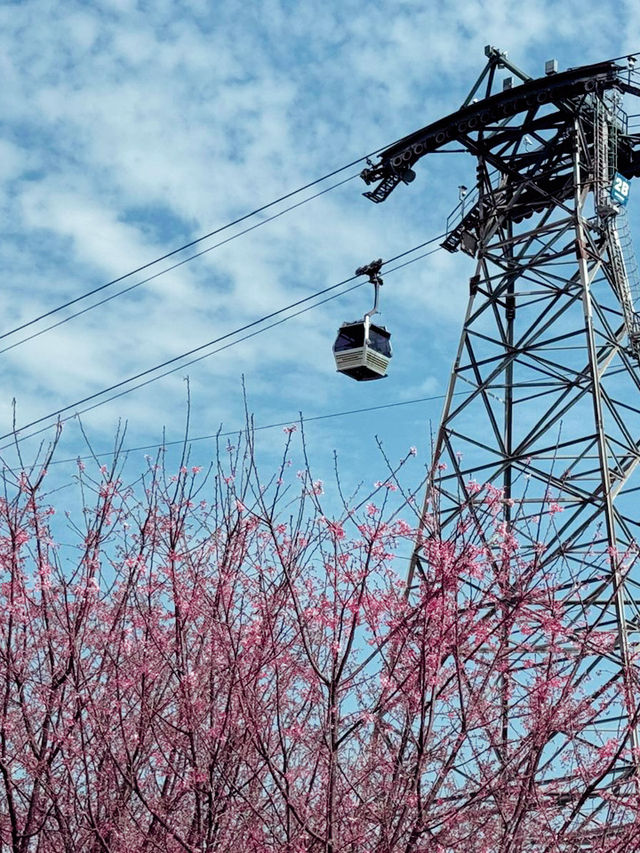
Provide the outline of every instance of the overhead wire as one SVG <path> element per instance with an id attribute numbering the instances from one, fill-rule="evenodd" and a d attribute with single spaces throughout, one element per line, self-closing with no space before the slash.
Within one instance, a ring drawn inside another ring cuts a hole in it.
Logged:
<path id="1" fill-rule="evenodd" d="M 615 62 L 621 59 L 628 59 L 632 57 L 635 57 L 640 56 L 640 51 L 637 52 L 629 53 L 628 53 L 615 58 L 614 58 L 608 61 L 613 62 Z"/>
<path id="2" fill-rule="evenodd" d="M 174 373 L 282 324 L 287 321 L 362 286 L 367 282 L 361 281 L 349 288 L 273 322 L 268 325 L 248 333 L 213 350 L 190 360 L 179 364 L 161 373 L 147 379 L 95 403 L 68 416 L 57 420 L 23 437 L 25 439 L 31 438 L 47 431 L 57 424 L 81 415 Z M 136 379 L 160 369 L 165 365 L 157 365 L 139 374 L 81 400 L 19 428 L 16 433 L 56 416 L 103 395 Z M 235 330 L 201 346 L 206 348 L 225 338 L 232 337 L 242 330 Z M 263 317 L 242 328 L 248 328 L 264 321 Z M 0 437 L 0 441 L 15 433 L 13 431 Z M 180 360 L 187 356 L 183 354 L 169 361 Z M 6 449 L 7 445 L 1 445 L 0 450 Z M 288 310 L 288 306 L 280 311 Z M 342 282 L 333 287 L 338 287 Z"/>
<path id="3" fill-rule="evenodd" d="M 268 325 L 251 332 L 249 330 L 323 295 L 331 292 L 355 280 L 357 276 L 353 275 L 341 281 L 263 316 L 223 335 L 125 379 L 21 426 L 1 436 L 0 441 L 17 437 L 20 433 L 53 418 L 58 418 L 54 422 L 21 438 L 26 440 L 48 430 L 58 423 L 62 423 L 77 415 L 83 414 L 195 363 L 268 330 L 364 285 L 368 281 L 361 281 L 351 287 L 284 317 Z M 393 257 L 384 262 L 385 266 L 447 236 L 443 233 Z M 227 343 L 217 349 L 185 362 L 184 359 L 230 338 L 235 338 L 243 332 L 249 333 Z M 117 389 L 124 389 L 106 399 L 93 404 L 64 418 L 60 416 Z M 385 271 L 389 274 L 440 250 L 439 246 L 432 250 Z M 129 388 L 123 387 L 171 365 L 175 365 L 161 374 L 153 376 Z M 11 445 L 2 445 L 1 450 Z"/>
<path id="4" fill-rule="evenodd" d="M 49 325 L 1 349 L 0 355 L 36 338 L 125 294 L 130 292 L 147 283 L 250 232 L 319 197 L 353 180 L 359 174 L 354 174 L 270 216 L 265 219 L 234 234 L 161 270 L 79 311 L 73 313 L 56 322 Z M 0 335 L 0 340 L 12 334 L 13 331 Z"/>
<path id="5" fill-rule="evenodd" d="M 443 399 L 448 395 L 438 394 L 407 400 L 395 401 L 378 405 L 306 417 L 300 416 L 273 423 L 226 431 L 151 444 L 94 453 L 88 455 L 71 457 L 58 460 L 52 460 L 49 465 L 76 463 L 103 457 L 110 457 L 118 454 L 122 455 L 149 450 L 164 449 L 173 446 L 183 446 L 185 442 L 189 445 L 198 442 L 220 438 L 240 435 L 250 432 L 255 432 L 278 428 L 288 427 L 301 422 L 306 425 L 308 423 L 406 406 Z M 459 396 L 468 392 L 455 392 L 452 396 Z"/>
<path id="6" fill-rule="evenodd" d="M 39 434 L 64 421 L 102 405 L 270 329 L 361 286 L 367 282 L 360 282 L 354 286 L 225 344 L 217 349 L 186 362 L 183 359 L 251 328 L 324 294 L 332 291 L 354 280 L 356 275 L 344 280 L 249 323 L 237 329 L 143 371 L 1 436 L 0 441 L 17 435 L 27 429 L 55 417 L 60 420 L 30 434 L 27 438 Z M 184 251 L 291 198 L 300 193 L 384 151 L 390 145 L 385 145 L 371 152 L 233 220 L 163 255 L 66 302 L 0 335 L 0 341 L 38 322 Z M 249 227 L 146 278 L 11 345 L 0 350 L 0 354 L 8 351 L 145 284 L 265 224 L 354 179 L 358 175 L 353 175 Z M 63 419 L 58 418 L 62 414 L 170 365 L 180 361 L 179 365 L 92 405 Z M 383 405 L 366 409 L 314 417 L 306 420 L 314 420 L 379 409 L 437 398 L 443 394 L 434 397 Z M 408 255 L 447 235 L 441 234 L 386 261 L 385 265 Z M 417 261 L 437 251 L 440 247 L 388 270 L 387 274 Z M 640 51 L 616 57 L 612 61 L 640 56 Z M 266 426 L 259 429 L 283 426 L 285 422 Z M 149 449 L 145 447 L 131 450 Z"/>
<path id="7" fill-rule="evenodd" d="M 100 292 L 231 228 L 372 157 L 389 147 L 385 145 L 263 205 L 153 260 L 63 303 L 12 329 L 0 334 L 2 340 Z M 197 347 L 150 368 L 24 425 L 0 437 L 1 441 L 86 403 L 179 361 L 260 324 L 308 301 L 353 281 L 356 275 L 339 282 Z M 106 298 L 0 350 L 0 354 L 4 353 L 149 282 L 272 221 L 354 179 L 357 174 L 338 182 L 231 236 L 119 291 Z M 256 331 L 252 332 L 207 353 L 144 381 L 70 416 L 87 412 L 117 398 L 248 339 L 359 287 L 366 282 L 360 282 L 355 286 L 285 317 Z M 445 236 L 441 234 L 384 262 L 391 263 Z M 386 271 L 388 273 L 421 259 L 433 253 L 428 252 Z M 618 57 L 610 61 L 639 56 L 639 52 Z M 51 428 L 52 424 L 26 437 L 31 437 Z"/>
<path id="8" fill-rule="evenodd" d="M 49 317 L 126 279 L 178 254 L 247 220 L 343 172 L 352 167 L 370 159 L 390 146 L 385 145 L 372 152 L 329 172 L 324 175 L 261 206 L 215 229 L 132 270 L 69 300 L 7 331 L 0 334 L 0 340 L 4 339 Z M 341 184 L 336 184 L 333 189 Z"/>
<path id="9" fill-rule="evenodd" d="M 150 368 L 24 425 L 0 437 L 1 441 L 52 418 L 64 421 L 75 415 L 60 419 L 60 415 L 161 369 L 177 362 L 181 363 L 176 367 L 82 410 L 83 413 L 163 377 L 275 326 L 329 300 L 323 300 L 317 303 L 188 362 L 183 362 L 188 356 L 235 336 L 280 314 L 352 281 L 352 276 L 237 329 Z M 297 195 L 362 162 L 367 160 L 388 148 L 387 144 L 259 207 L 165 254 L 103 284 L 65 302 L 5 332 L 0 334 L 2 340 L 43 320 L 130 277 L 178 254 Z M 106 298 L 0 350 L 0 354 L 6 352 L 104 304 L 221 246 L 354 179 L 358 175 L 353 175 L 255 224 L 140 281 Z M 446 236 L 441 234 L 385 262 L 390 263 Z M 412 263 L 432 253 L 428 252 L 407 262 Z M 53 424 L 30 434 L 30 437 L 50 428 Z M 400 264 L 395 270 L 408 264 Z M 328 298 L 336 298 L 339 294 Z"/>
<path id="10" fill-rule="evenodd" d="M 75 304 L 139 273 L 245 221 L 339 174 L 352 167 L 370 159 L 396 143 L 392 142 L 354 160 L 269 202 L 262 205 L 247 213 L 136 268 L 71 299 L 7 331 L 0 333 L 0 340 L 5 339 Z M 194 254 L 180 263 L 170 266 L 162 271 L 120 291 L 107 299 L 101 300 L 88 308 L 73 314 L 64 320 L 54 324 L 1 350 L 1 354 L 87 312 L 131 291 L 136 288 L 224 244 L 324 194 L 353 179 L 355 175 L 300 202 L 248 229 L 242 231 L 206 250 Z M 640 51 L 622 55 L 611 60 L 613 62 L 624 59 L 640 56 Z"/>

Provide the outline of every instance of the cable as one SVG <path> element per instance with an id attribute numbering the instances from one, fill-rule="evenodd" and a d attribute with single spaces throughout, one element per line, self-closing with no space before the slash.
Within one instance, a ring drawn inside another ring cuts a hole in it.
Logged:
<path id="1" fill-rule="evenodd" d="M 12 335 L 74 304 L 100 292 L 179 253 L 231 228 L 293 197 L 298 194 L 319 184 L 377 155 L 396 143 L 389 143 L 334 170 L 251 211 L 167 253 L 68 301 L 10 330 L 0 334 L 0 340 Z"/>
<path id="2" fill-rule="evenodd" d="M 169 266 L 158 272 L 115 293 L 40 330 L 0 350 L 0 355 L 7 352 L 52 330 L 86 313 L 155 279 L 260 227 L 309 202 L 354 179 L 358 174 L 351 176 L 316 193 L 251 226 L 224 239 L 213 245 Z M 14 333 L 12 331 L 0 336 L 0 340 Z"/>
<path id="3" fill-rule="evenodd" d="M 256 336 L 320 306 L 332 300 L 340 297 L 368 283 L 365 281 L 361 281 L 351 287 L 316 303 L 306 307 L 268 325 L 240 337 L 212 351 L 180 364 L 146 380 L 123 390 L 107 398 L 74 413 L 58 422 L 63 423 L 74 417 L 79 416 L 138 389 L 144 387 L 220 352 Z M 386 275 L 426 257 L 441 249 L 439 247 L 387 270 Z M 48 425 L 28 434 L 24 439 L 32 438 L 51 429 L 55 424 Z M 103 393 L 108 393 L 108 388 L 94 396 L 99 396 Z M 6 449 L 9 445 L 1 445 L 0 450 Z M 408 253 L 403 253 L 400 258 Z M 5 439 L 4 435 L 0 440 Z"/>
<path id="4" fill-rule="evenodd" d="M 292 197 L 362 162 L 366 161 L 393 146 L 396 142 L 391 142 L 361 157 L 267 203 L 159 257 L 84 293 L 13 328 L 0 334 L 0 341 L 28 327 L 116 284 L 220 233 L 255 216 Z M 130 288 L 126 288 L 109 298 L 115 298 L 181 265 L 176 264 L 157 274 L 141 281 Z M 640 51 L 618 57 L 608 61 L 614 62 L 626 58 L 640 56 Z M 33 335 L 26 338 L 11 347 L 0 350 L 0 354 L 37 336 Z M 184 261 L 185 263 L 198 257 L 204 253 L 197 253 Z M 310 201 L 323 193 L 317 193 L 300 204 Z M 83 311 L 70 316 L 69 320 L 87 312 Z M 97 307 L 105 303 L 108 299 L 96 303 L 93 307 Z M 281 213 L 288 212 L 300 205 L 294 205 Z M 61 324 L 54 324 L 41 332 L 47 331 Z M 345 182 L 340 182 L 327 190 L 334 189 Z M 248 229 L 235 236 L 239 236 L 253 229 Z M 262 225 L 276 217 L 269 217 Z"/>
<path id="5" fill-rule="evenodd" d="M 98 407 L 167 376 L 268 330 L 362 286 L 369 282 L 361 281 L 352 287 L 296 312 L 255 331 L 234 340 L 212 351 L 174 367 L 83 409 L 31 433 L 22 438 L 28 439 L 47 431 L 57 423 L 63 423 L 75 416 L 84 414 Z M 190 353 L 185 353 L 162 364 L 149 369 L 137 375 L 114 385 L 41 418 L 0 437 L 1 441 L 43 421 L 55 417 L 76 406 L 101 396 L 144 375 L 155 372 L 167 364 L 184 358 Z M 240 332 L 289 309 L 351 281 L 356 277 L 352 277 L 262 318 L 199 347 L 190 352 L 198 351 L 226 338 L 232 337 Z M 387 274 L 408 265 L 440 250 L 441 246 L 433 250 L 388 270 Z M 1 445 L 0 450 L 6 449 L 9 445 Z M 406 252 L 397 257 L 405 256 Z M 415 249 L 426 245 L 422 244 Z"/>
<path id="6" fill-rule="evenodd" d="M 6 332 L 0 334 L 1 340 L 38 322 L 72 305 L 106 289 L 175 255 L 259 214 L 292 197 L 376 155 L 381 151 L 385 150 L 388 146 L 383 146 L 370 153 L 359 158 L 314 180 L 219 227 L 167 253 L 72 299 Z"/>
<path id="7" fill-rule="evenodd" d="M 268 203 L 160 257 L 67 302 L 11 330 L 0 335 L 1 340 L 27 327 L 162 261 L 167 259 L 306 190 L 387 149 L 390 145 L 385 145 L 366 155 Z M 62 414 L 70 409 L 108 393 L 189 356 L 261 323 L 307 301 L 352 281 L 355 275 L 338 283 L 224 335 L 126 379 L 27 424 L 10 433 L 0 436 L 0 441 L 51 418 Z M 246 229 L 151 276 L 69 317 L 1 350 L 1 354 L 127 292 L 261 226 L 353 179 L 354 175 L 287 208 L 259 223 Z M 174 369 L 180 369 L 216 353 L 302 313 L 301 311 L 249 335 L 243 337 Z M 84 410 L 85 412 L 171 373 L 173 369 Z M 405 256 L 447 235 L 442 234 L 387 261 L 385 264 Z M 432 253 L 428 252 L 397 267 L 406 266 Z M 622 56 L 610 61 L 640 55 L 640 52 Z M 324 300 L 311 307 L 317 307 L 329 300 Z"/>
<path id="8" fill-rule="evenodd" d="M 6 434 L 0 436 L 0 441 L 10 438 L 25 430 L 52 418 L 57 418 L 66 412 L 120 388 L 141 378 L 184 359 L 194 354 L 248 330 L 288 311 L 347 284 L 355 279 L 354 275 L 350 277 L 290 304 L 210 341 L 123 380 L 28 423 Z M 347 290 L 321 301 L 254 332 L 240 338 L 217 349 L 163 373 L 74 414 L 82 414 L 174 372 L 232 346 L 297 316 L 330 300 L 359 287 L 369 282 L 362 281 Z M 442 238 L 446 234 L 441 234 L 384 262 L 383 267 Z M 386 271 L 390 273 L 438 251 L 441 247 L 433 250 Z M 30 438 L 50 428 L 55 424 L 49 425 L 23 438 Z M 61 419 L 62 423 L 74 415 Z M 9 445 L 4 445 L 0 449 L 4 449 Z"/>
<path id="9" fill-rule="evenodd" d="M 39 429 L 22 438 L 27 439 L 46 432 L 58 423 L 63 423 L 72 418 L 86 413 L 105 404 L 185 368 L 280 325 L 289 320 L 356 289 L 369 282 L 361 281 L 349 288 L 311 305 L 272 323 L 231 341 L 216 349 L 173 367 L 168 370 L 110 396 L 55 422 Z M 111 390 L 107 388 L 88 399 L 101 396 Z M 0 450 L 6 449 L 9 445 L 0 445 Z M 46 420 L 57 413 L 45 417 L 41 420 Z M 156 367 L 146 372 L 151 372 L 160 368 Z M 8 436 L 0 436 L 0 441 Z M 72 408 L 77 404 L 72 404 L 68 408 Z M 131 379 L 120 384 L 127 384 Z M 31 424 L 19 429 L 28 428 Z M 230 332 L 231 336 L 236 333 Z"/>
<path id="10" fill-rule="evenodd" d="M 623 55 L 609 60 L 611 62 L 615 62 L 621 59 L 627 59 L 631 57 L 633 57 L 640 56 L 640 51 L 633 53 L 627 53 Z"/>
<path id="11" fill-rule="evenodd" d="M 399 401 L 351 410 L 348 410 L 302 418 L 304 425 L 312 422 L 388 409 L 443 399 L 448 395 L 439 394 L 403 401 Z M 165 449 L 171 446 L 182 445 L 186 442 L 184 438 L 155 444 L 127 448 L 117 451 L 105 451 L 89 455 L 50 461 L 50 465 L 75 463 L 100 457 L 113 456 L 117 453 L 126 454 L 148 450 Z M 246 433 L 247 429 L 243 428 L 201 436 L 192 437 L 187 439 L 187 444 L 224 437 L 235 436 Z M 250 431 L 255 432 L 287 426 L 300 422 L 300 416 L 284 421 L 252 427 Z M 451 396 L 459 396 L 473 392 L 456 392 Z"/>

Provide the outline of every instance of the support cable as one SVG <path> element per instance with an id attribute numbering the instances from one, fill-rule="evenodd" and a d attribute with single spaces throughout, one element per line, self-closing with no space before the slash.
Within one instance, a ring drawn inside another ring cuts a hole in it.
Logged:
<path id="1" fill-rule="evenodd" d="M 138 373 L 17 428 L 0 436 L 0 442 L 13 437 L 26 430 L 53 418 L 58 420 L 22 438 L 30 438 L 49 429 L 57 423 L 61 423 L 79 414 L 83 414 L 108 402 L 155 381 L 270 329 L 342 295 L 358 288 L 367 282 L 359 282 L 349 288 L 324 299 L 252 332 L 248 331 L 299 306 L 342 287 L 357 279 L 354 275 L 274 311 L 214 339 Z M 442 239 L 445 235 L 441 234 L 384 262 L 387 265 L 435 242 Z M 439 251 L 442 247 L 438 247 L 387 270 L 388 274 Z M 112 391 L 119 391 L 115 395 L 95 403 L 80 411 L 62 418 L 60 416 L 79 406 L 93 401 Z M 249 333 L 227 343 L 217 349 L 199 356 L 187 362 L 182 360 L 247 331 Z M 122 390 L 128 384 L 170 366 L 169 370 L 146 379 L 133 387 Z M 10 445 L 3 445 L 1 451 Z"/>
<path id="2" fill-rule="evenodd" d="M 328 173 L 257 208 L 169 252 L 103 284 L 65 302 L 9 330 L 0 334 L 0 341 L 35 324 L 40 321 L 61 311 L 126 279 L 178 254 L 259 214 L 343 172 L 348 169 L 372 158 L 392 147 L 404 137 L 401 137 Z M 287 212 L 341 185 L 354 177 L 344 180 L 325 190 L 314 195 L 278 214 L 265 220 L 254 227 L 258 227 Z M 121 295 L 175 268 L 181 264 L 175 264 L 157 274 L 149 277 L 128 288 L 122 290 L 111 299 Z M 609 61 L 613 62 L 640 56 L 640 51 L 622 55 Z M 200 256 L 204 252 L 199 252 L 185 260 L 185 263 Z M 247 229 L 228 239 L 234 239 L 252 229 Z M 70 320 L 92 308 L 90 308 L 70 316 Z M 108 300 L 102 300 L 91 307 L 97 307 Z M 229 240 L 224 240 L 211 249 L 216 248 Z M 8 347 L 0 352 L 4 352 L 12 347 Z M 54 328 L 56 324 L 43 331 Z M 31 336 L 22 341 L 30 340 Z"/>
<path id="3" fill-rule="evenodd" d="M 359 164 L 368 161 L 400 140 L 396 140 L 354 160 L 267 203 L 169 252 L 103 284 L 65 302 L 9 330 L 0 334 L 0 341 L 35 324 L 36 323 L 137 274 L 239 224 L 244 222 L 257 215 Z M 274 216 L 268 218 L 254 227 L 258 227 L 332 190 L 353 179 L 355 175 L 333 185 L 325 190 L 315 194 Z M 140 282 L 136 286 L 143 284 L 181 264 L 177 264 Z M 116 296 L 129 292 L 134 287 L 122 289 Z M 234 239 L 254 228 L 249 228 L 230 238 Z M 199 252 L 184 261 L 185 262 L 196 258 L 205 252 Z M 211 248 L 215 248 L 230 240 L 225 240 Z M 95 307 L 104 303 L 100 301 Z"/>
<path id="4" fill-rule="evenodd" d="M 102 299 L 97 302 L 39 330 L 1 349 L 0 355 L 7 352 L 99 307 L 116 298 L 128 293 L 145 284 L 196 259 L 272 221 L 318 197 L 327 193 L 359 176 L 355 174 L 332 185 L 274 214 L 269 217 L 230 236 L 207 248 L 193 254 L 145 278 Z M 73 303 L 68 303 L 10 331 L 0 335 L 1 340 L 30 325 L 68 306 Z M 82 296 L 73 301 L 78 301 L 86 297 Z M 133 274 L 129 273 L 116 281 Z M 95 290 L 85 296 L 95 294 Z"/>
<path id="5" fill-rule="evenodd" d="M 169 252 L 103 284 L 67 301 L 60 305 L 41 314 L 34 318 L 19 325 L 12 329 L 0 334 L 0 340 L 18 332 L 56 313 L 106 289 L 128 278 L 178 254 L 251 218 L 345 171 L 350 168 L 367 160 L 385 150 L 389 146 L 382 146 L 374 151 L 330 172 L 255 209 Z M 302 202 L 310 201 L 323 193 L 319 193 Z M 340 182 L 329 189 L 334 189 L 344 182 Z"/>

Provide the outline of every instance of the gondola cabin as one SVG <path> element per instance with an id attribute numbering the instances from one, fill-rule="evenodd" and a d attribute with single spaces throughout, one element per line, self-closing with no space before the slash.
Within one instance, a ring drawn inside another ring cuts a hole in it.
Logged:
<path id="1" fill-rule="evenodd" d="M 386 376 L 386 370 L 392 355 L 390 340 L 391 335 L 385 327 L 371 323 L 368 316 L 362 320 L 344 324 L 340 327 L 333 349 L 337 371 L 360 381 L 365 381 L 383 378 Z"/>

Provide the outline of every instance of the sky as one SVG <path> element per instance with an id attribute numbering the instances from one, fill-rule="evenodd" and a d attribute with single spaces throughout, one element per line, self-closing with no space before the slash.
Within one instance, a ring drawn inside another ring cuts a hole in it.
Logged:
<path id="1" fill-rule="evenodd" d="M 459 108 L 484 65 L 484 45 L 493 44 L 532 76 L 542 76 L 546 59 L 556 58 L 561 69 L 640 51 L 640 23 L 631 2 L 580 0 L 526 3 L 468 0 L 457 3 L 382 0 L 374 5 L 344 0 L 172 2 L 25 0 L 0 4 L 0 205 L 2 209 L 0 335 L 84 293 L 146 264 Z M 20 427 L 347 278 L 373 258 L 392 258 L 442 233 L 461 184 L 473 185 L 475 165 L 468 155 L 434 155 L 419 161 L 415 183 L 399 187 L 385 203 L 377 206 L 362 197 L 361 164 L 89 299 L 0 341 L 3 364 L 0 403 L 0 435 L 10 432 L 13 416 Z M 440 251 L 385 276 L 380 319 L 391 330 L 394 355 L 386 380 L 360 384 L 336 374 L 331 349 L 339 324 L 359 317 L 372 306 L 372 288 L 364 286 L 82 415 L 85 430 L 95 451 L 109 450 L 118 422 L 127 422 L 127 446 L 136 447 L 180 439 L 184 431 L 188 375 L 191 400 L 190 435 L 194 438 L 243 427 L 242 376 L 257 427 L 295 420 L 302 411 L 314 463 L 324 473 L 337 449 L 348 477 L 378 479 L 377 436 L 394 459 L 417 446 L 419 465 L 426 464 L 460 330 L 472 260 Z M 205 254 L 26 342 L 20 340 L 205 248 Z M 57 458 L 71 459 L 87 450 L 74 418 L 66 422 Z M 258 444 L 266 459 L 280 451 L 282 430 L 261 430 Z M 239 232 L 346 178 L 353 179 L 245 234 Z M 51 431 L 24 441 L 25 458 L 32 456 Z M 195 459 L 211 453 L 211 442 L 194 443 Z M 390 408 L 332 418 L 323 416 L 378 406 Z M 5 447 L 2 456 L 11 465 L 14 451 Z"/>

